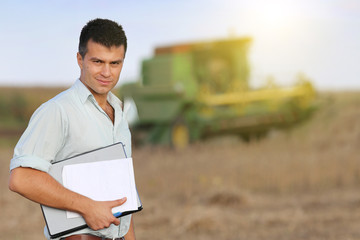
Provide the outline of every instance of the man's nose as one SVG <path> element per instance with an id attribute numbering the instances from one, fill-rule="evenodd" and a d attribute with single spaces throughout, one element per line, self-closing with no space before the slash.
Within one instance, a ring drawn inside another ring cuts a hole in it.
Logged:
<path id="1" fill-rule="evenodd" d="M 104 64 L 102 68 L 101 74 L 105 77 L 109 77 L 111 76 L 110 65 L 108 64 Z"/>

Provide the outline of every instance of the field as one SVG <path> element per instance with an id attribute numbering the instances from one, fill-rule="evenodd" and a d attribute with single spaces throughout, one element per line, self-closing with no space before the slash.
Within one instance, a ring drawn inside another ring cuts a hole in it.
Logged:
<path id="1" fill-rule="evenodd" d="M 141 197 L 144 209 L 134 216 L 137 239 L 155 238 L 160 240 L 175 239 L 222 239 L 226 240 L 239 239 L 253 240 L 264 239 L 270 240 L 293 239 L 322 240 L 327 239 L 360 239 L 360 107 L 360 92 L 348 92 L 344 93 L 321 93 L 319 97 L 319 110 L 307 121 L 292 129 L 285 131 L 273 131 L 264 140 L 245 143 L 235 136 L 224 136 L 205 140 L 194 144 L 182 151 L 176 151 L 165 147 L 153 146 L 134 147 L 133 152 L 137 187 Z M 44 239 L 42 232 L 44 223 L 39 205 L 27 200 L 7 190 L 8 168 L 15 142 L 18 137 L 18 132 L 15 136 L 3 135 L 0 141 L 1 187 L 0 198 L 1 214 L 0 239 L 15 240 L 33 240 Z"/>

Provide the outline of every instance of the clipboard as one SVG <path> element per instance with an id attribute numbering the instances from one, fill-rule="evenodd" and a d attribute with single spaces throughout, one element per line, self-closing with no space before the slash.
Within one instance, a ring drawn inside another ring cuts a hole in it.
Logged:
<path id="1" fill-rule="evenodd" d="M 127 158 L 124 147 L 123 143 L 119 142 L 114 144 L 83 153 L 57 162 L 53 164 L 48 173 L 56 180 L 63 185 L 62 178 L 62 170 L 65 165 L 94 162 L 111 160 L 118 159 Z M 44 205 L 40 205 L 50 237 L 53 238 L 57 238 L 62 236 L 88 227 L 85 221 L 82 217 L 76 218 L 67 218 L 66 214 L 66 210 L 58 209 L 50 207 Z M 142 204 L 139 195 L 137 194 L 138 209 L 133 211 L 123 212 L 122 213 L 121 217 L 137 212 L 142 210 Z"/>

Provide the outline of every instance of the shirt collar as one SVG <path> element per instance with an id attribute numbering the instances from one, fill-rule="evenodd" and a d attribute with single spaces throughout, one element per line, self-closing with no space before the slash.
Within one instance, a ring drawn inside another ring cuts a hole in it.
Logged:
<path id="1" fill-rule="evenodd" d="M 112 105 L 112 107 L 121 111 L 122 111 L 122 101 L 119 100 L 118 97 L 117 97 L 111 92 L 109 92 L 107 97 L 107 101 Z"/>
<path id="2" fill-rule="evenodd" d="M 74 85 L 74 86 L 77 90 L 77 92 L 81 102 L 84 104 L 88 99 L 91 96 L 95 102 L 97 102 L 96 101 L 89 89 L 79 80 L 81 79 L 77 79 Z M 111 92 L 109 92 L 107 96 L 107 99 L 108 101 L 113 107 L 122 106 L 122 102 Z"/>
<path id="3" fill-rule="evenodd" d="M 81 102 L 83 103 L 87 102 L 85 101 L 90 97 L 88 96 L 92 96 L 92 94 L 89 90 L 80 80 L 81 79 L 77 79 L 74 85 L 75 89 L 76 88 L 78 96 L 79 96 Z"/>

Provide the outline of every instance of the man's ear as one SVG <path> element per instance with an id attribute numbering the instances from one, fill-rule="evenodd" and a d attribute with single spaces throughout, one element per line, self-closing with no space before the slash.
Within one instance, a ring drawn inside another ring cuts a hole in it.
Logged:
<path id="1" fill-rule="evenodd" d="M 81 70 L 83 66 L 83 60 L 81 55 L 78 51 L 77 53 L 77 59 L 78 65 L 80 68 Z"/>

